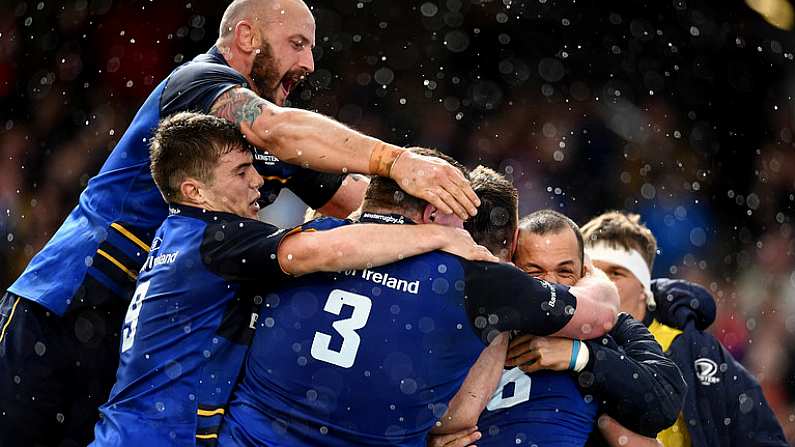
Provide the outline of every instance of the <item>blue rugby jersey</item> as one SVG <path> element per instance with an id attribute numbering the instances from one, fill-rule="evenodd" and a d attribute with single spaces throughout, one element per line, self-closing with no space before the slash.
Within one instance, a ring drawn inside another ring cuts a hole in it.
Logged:
<path id="1" fill-rule="evenodd" d="M 172 205 L 171 214 L 157 231 L 151 251 L 142 268 L 123 326 L 120 362 L 116 382 L 106 403 L 100 408 L 101 419 L 95 428 L 95 446 L 173 446 L 213 444 L 233 386 L 240 372 L 246 350 L 253 334 L 258 306 L 263 299 L 259 291 L 275 285 L 287 276 L 280 269 L 276 255 L 278 245 L 286 232 L 268 224 L 226 213 L 205 211 L 187 206 Z"/>
<path id="2" fill-rule="evenodd" d="M 230 88 L 247 85 L 244 77 L 229 66 L 218 50 L 214 47 L 179 67 L 154 89 L 142 106 L 97 175 L 90 179 L 76 206 L 47 244 L 31 261 L 24 272 L 9 288 L 10 292 L 36 302 L 61 316 L 70 308 L 95 305 L 118 298 L 128 300 L 132 293 L 138 271 L 147 257 L 154 232 L 167 216 L 167 206 L 152 179 L 149 166 L 149 140 L 160 119 L 177 112 L 188 111 L 208 113 L 218 97 Z M 266 181 L 261 192 L 265 204 L 272 202 L 283 187 L 289 187 L 312 207 L 320 207 L 332 197 L 342 182 L 343 176 L 319 173 L 284 163 L 265 151 L 258 151 L 255 155 L 255 166 Z"/>
<path id="3" fill-rule="evenodd" d="M 219 440 L 220 445 L 338 446 L 371 445 L 424 446 L 427 432 L 441 415 L 485 345 L 484 339 L 503 330 L 520 328 L 539 335 L 552 333 L 563 327 L 570 319 L 577 301 L 564 286 L 549 286 L 508 265 L 473 262 L 442 252 L 432 252 L 382 267 L 331 274 L 315 274 L 302 277 L 266 296 L 241 380 L 230 403 Z M 404 216 L 364 213 L 361 222 L 410 223 Z M 345 223 L 332 219 L 322 219 L 338 226 Z"/>
<path id="4" fill-rule="evenodd" d="M 477 442 L 478 446 L 510 446 L 573 447 L 584 446 L 594 425 L 598 407 L 591 396 L 583 396 L 572 376 L 566 373 L 542 371 L 527 375 L 517 367 L 504 372 L 501 380 L 492 398 L 478 420 L 478 428 L 484 436 Z"/>

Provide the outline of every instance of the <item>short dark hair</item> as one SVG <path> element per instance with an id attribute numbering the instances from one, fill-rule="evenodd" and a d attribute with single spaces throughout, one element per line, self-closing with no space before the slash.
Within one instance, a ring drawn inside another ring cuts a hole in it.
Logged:
<path id="1" fill-rule="evenodd" d="M 534 212 L 524 217 L 520 220 L 519 227 L 521 231 L 527 231 L 532 234 L 542 235 L 550 233 L 556 233 L 567 228 L 572 230 L 575 235 L 577 241 L 580 261 L 584 265 L 584 244 L 583 235 L 578 225 L 568 217 L 561 213 L 550 209 L 543 209 Z"/>
<path id="2" fill-rule="evenodd" d="M 510 251 L 513 246 L 515 234 L 518 222 L 518 192 L 514 185 L 502 175 L 482 165 L 475 168 L 470 175 L 471 186 L 481 201 L 477 215 L 466 221 L 464 225 L 477 243 L 484 246 L 499 257 L 510 259 L 512 254 Z"/>
<path id="3" fill-rule="evenodd" d="M 387 209 L 392 209 L 399 208 L 403 210 L 422 213 L 428 203 L 424 200 L 412 196 L 404 192 L 395 181 L 388 177 L 376 176 L 372 176 L 371 181 L 365 193 L 363 204 L 363 209 L 374 209 L 378 208 Z M 436 150 L 423 148 L 410 148 L 409 151 L 416 154 L 426 156 L 436 157 L 446 161 L 461 171 L 465 177 L 469 175 L 469 170 L 452 158 Z"/>
<path id="4" fill-rule="evenodd" d="M 626 250 L 637 250 L 646 262 L 650 270 L 652 270 L 657 248 L 657 241 L 651 230 L 640 222 L 640 215 L 621 211 L 609 211 L 595 217 L 583 226 L 582 231 L 586 243 L 591 246 L 599 242 L 604 242 L 614 248 L 622 248 Z"/>
<path id="5" fill-rule="evenodd" d="M 180 185 L 186 178 L 191 177 L 209 184 L 213 181 L 213 170 L 222 156 L 235 150 L 252 150 L 237 126 L 223 119 L 210 115 L 188 112 L 182 112 L 170 116 L 162 120 L 155 131 L 150 144 L 150 167 L 153 180 L 167 202 L 181 199 Z"/>

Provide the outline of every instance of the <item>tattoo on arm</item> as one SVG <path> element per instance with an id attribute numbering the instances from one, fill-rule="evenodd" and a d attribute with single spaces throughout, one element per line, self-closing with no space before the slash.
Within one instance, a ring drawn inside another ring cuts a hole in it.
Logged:
<path id="1" fill-rule="evenodd" d="M 211 114 L 227 120 L 237 125 L 246 120 L 250 125 L 261 114 L 268 103 L 250 90 L 245 88 L 232 88 L 225 92 L 216 100 L 211 109 Z"/>

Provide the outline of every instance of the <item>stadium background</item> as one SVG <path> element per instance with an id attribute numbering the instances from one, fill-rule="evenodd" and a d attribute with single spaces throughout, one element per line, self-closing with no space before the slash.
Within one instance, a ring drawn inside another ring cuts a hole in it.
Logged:
<path id="1" fill-rule="evenodd" d="M 759 378 L 790 439 L 795 439 L 795 252 L 792 217 L 795 206 L 795 123 L 792 6 L 785 0 L 683 0 L 610 2 L 541 0 L 514 1 L 462 0 L 329 0 L 311 2 L 317 21 L 316 73 L 292 97 L 292 105 L 320 111 L 365 132 L 398 144 L 435 146 L 472 166 L 481 162 L 508 175 L 519 188 L 522 214 L 545 206 L 565 213 L 581 223 L 600 211 L 616 208 L 639 212 L 657 236 L 661 247 L 653 274 L 690 279 L 710 288 L 719 303 L 719 318 L 711 330 Z M 97 170 L 150 90 L 174 67 L 212 46 L 225 2 L 203 0 L 114 2 L 110 0 L 0 1 L 0 286 L 7 287 L 68 214 L 85 184 Z M 294 199 L 287 198 L 268 214 L 283 225 L 294 223 L 304 214 Z"/>

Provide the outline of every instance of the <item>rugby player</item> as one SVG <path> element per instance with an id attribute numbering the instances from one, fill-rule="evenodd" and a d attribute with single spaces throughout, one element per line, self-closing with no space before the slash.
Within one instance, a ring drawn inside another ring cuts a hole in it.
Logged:
<path id="1" fill-rule="evenodd" d="M 262 180 L 254 168 L 251 150 L 234 124 L 210 115 L 183 112 L 163 120 L 152 140 L 151 170 L 155 183 L 170 206 L 170 215 L 157 231 L 151 251 L 138 278 L 136 290 L 124 320 L 120 365 L 109 401 L 101 407 L 102 418 L 96 428 L 95 446 L 164 445 L 213 445 L 232 387 L 240 372 L 243 357 L 254 328 L 259 301 L 268 290 L 292 276 L 321 271 L 368 268 L 440 248 L 478 259 L 493 259 L 486 249 L 476 246 L 465 231 L 436 225 L 400 226 L 357 225 L 320 232 L 283 231 L 257 220 L 257 201 Z M 356 244 L 365 239 L 369 244 Z"/>
<path id="2" fill-rule="evenodd" d="M 487 342 L 503 331 L 516 329 L 536 334 L 556 334 L 572 337 L 603 334 L 613 325 L 615 292 L 606 280 L 587 280 L 570 288 L 542 283 L 508 264 L 470 262 L 445 253 L 433 252 L 378 268 L 351 270 L 335 274 L 317 274 L 304 276 L 266 297 L 241 381 L 236 389 L 218 439 L 221 445 L 322 445 L 326 446 L 379 445 L 424 446 L 427 432 L 442 413 Z M 392 225 L 441 222 L 437 208 L 409 195 L 401 197 L 395 181 L 375 176 L 368 187 L 359 222 Z M 327 218 L 308 224 L 317 227 L 345 226 L 348 222 Z M 479 216 L 495 216 L 507 210 L 479 209 Z M 444 218 L 444 224 L 460 226 L 461 220 L 454 216 Z M 503 215 L 508 223 L 516 216 Z"/>
<path id="3" fill-rule="evenodd" d="M 788 445 L 781 429 L 764 396 L 758 383 L 713 336 L 703 331 L 711 320 L 699 316 L 695 306 L 677 306 L 674 311 L 679 318 L 666 318 L 680 322 L 681 326 L 675 327 L 662 323 L 664 315 L 659 309 L 674 309 L 668 301 L 676 297 L 680 301 L 705 301 L 693 296 L 693 288 L 686 288 L 667 280 L 658 280 L 653 288 L 651 273 L 657 249 L 656 239 L 649 229 L 641 223 L 639 215 L 613 211 L 595 217 L 582 227 L 587 252 L 593 260 L 594 265 L 604 270 L 616 285 L 621 296 L 621 309 L 646 325 L 669 357 L 674 361 L 681 370 L 688 387 L 683 409 L 674 425 L 660 433 L 658 438 L 666 447 L 749 446 L 784 446 Z M 625 445 L 635 445 L 636 439 L 632 433 L 611 420 L 606 436 L 613 445 L 618 445 L 618 440 L 623 440 Z M 702 288 L 700 294 L 709 294 Z"/>
<path id="4" fill-rule="evenodd" d="M 225 9 L 216 46 L 176 69 L 152 91 L 96 176 L 90 179 L 78 203 L 57 232 L 0 300 L 0 445 L 57 444 L 65 440 L 84 446 L 90 440 L 97 409 L 112 386 L 119 352 L 119 330 L 139 272 L 150 251 L 154 231 L 168 215 L 168 208 L 153 182 L 149 169 L 149 142 L 159 119 L 181 111 L 210 112 L 243 127 L 250 141 L 262 149 L 255 154 L 257 168 L 265 181 L 260 196 L 267 205 L 283 186 L 289 187 L 312 207 L 343 216 L 359 205 L 366 183 L 344 179 L 343 173 L 377 174 L 394 178 L 405 190 L 434 204 L 443 213 L 457 212 L 462 217 L 476 212 L 477 198 L 460 172 L 439 159 L 424 157 L 361 134 L 317 113 L 283 107 L 286 98 L 300 80 L 314 70 L 315 21 L 302 0 L 236 0 Z"/>

